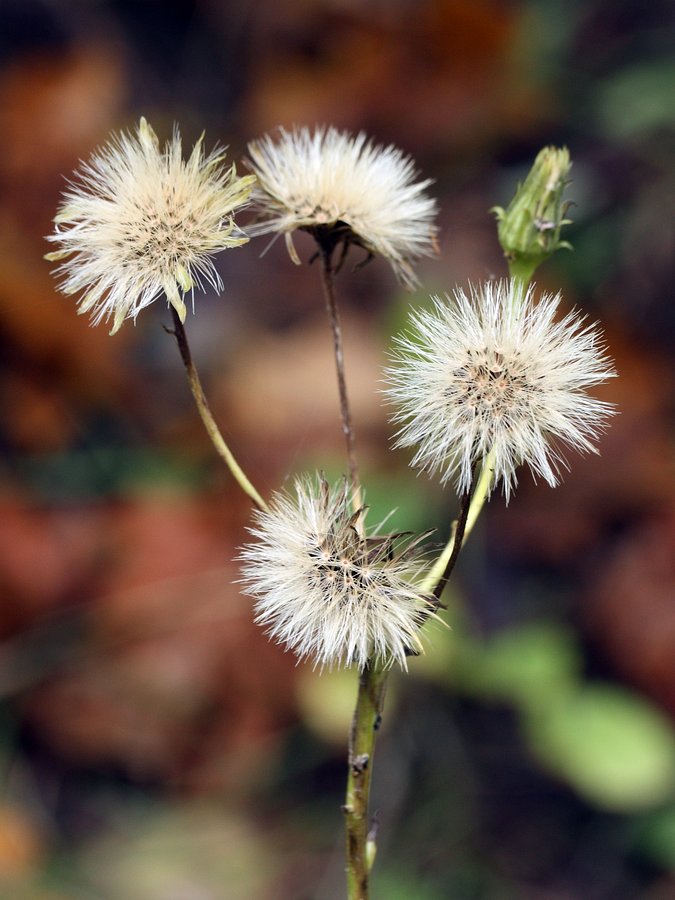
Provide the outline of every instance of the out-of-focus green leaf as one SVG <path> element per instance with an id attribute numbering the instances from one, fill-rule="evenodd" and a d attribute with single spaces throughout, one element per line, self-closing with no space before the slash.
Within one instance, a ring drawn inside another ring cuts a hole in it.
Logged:
<path id="1" fill-rule="evenodd" d="M 599 89 L 597 97 L 598 117 L 607 133 L 615 137 L 628 137 L 650 130 L 675 125 L 675 110 L 673 104 L 673 85 L 675 81 L 675 62 L 663 59 L 654 62 L 644 63 L 619 71 Z"/>
<path id="2" fill-rule="evenodd" d="M 572 690 L 581 668 L 580 652 L 573 636 L 563 626 L 545 622 L 535 622 L 504 631 L 486 644 L 466 644 L 460 657 L 459 680 L 464 688 L 491 699 L 508 701 L 528 709 L 538 709 Z"/>
<path id="3" fill-rule="evenodd" d="M 607 685 L 594 685 L 585 687 L 527 719 L 526 726 L 533 749 L 547 767 L 572 785 L 576 791 L 600 807 L 619 812 L 625 812 L 654 807 L 675 797 L 675 734 L 667 718 L 646 701 L 621 689 Z"/>
<path id="4" fill-rule="evenodd" d="M 427 530 L 433 522 L 442 501 L 437 488 L 433 488 L 428 480 L 418 478 L 414 470 L 409 469 L 390 473 L 366 472 L 364 477 L 365 491 L 365 500 L 369 508 L 367 521 L 370 527 L 374 527 L 383 522 L 382 533 L 389 533 L 403 530 L 417 532 Z M 430 537 L 431 542 L 441 542 L 441 537 L 435 534 Z M 451 491 L 446 501 L 449 507 L 453 503 Z"/>

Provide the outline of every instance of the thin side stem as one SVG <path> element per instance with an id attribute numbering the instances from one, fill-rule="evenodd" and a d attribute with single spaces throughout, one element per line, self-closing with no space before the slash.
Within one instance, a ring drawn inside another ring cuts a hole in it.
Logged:
<path id="1" fill-rule="evenodd" d="M 471 505 L 471 500 L 474 492 L 475 482 L 475 476 L 472 480 L 467 491 L 463 496 L 461 501 L 459 514 L 454 526 L 453 531 L 452 550 L 440 578 L 434 588 L 432 593 L 435 599 L 439 601 L 445 587 L 456 564 L 464 540 L 467 522 Z"/>
<path id="2" fill-rule="evenodd" d="M 463 496 L 454 530 L 454 539 L 452 543 L 452 551 L 444 570 L 436 586 L 433 591 L 433 596 L 439 601 L 448 581 L 457 562 L 464 538 L 464 534 L 466 530 L 466 523 L 469 516 L 469 511 L 475 482 L 473 480 L 468 491 Z"/>
<path id="3" fill-rule="evenodd" d="M 467 519 L 464 536 L 464 541 L 469 536 L 475 524 L 489 494 L 492 488 L 494 473 L 494 452 L 490 451 L 488 455 L 483 459 L 481 471 L 472 497 Z"/>
<path id="4" fill-rule="evenodd" d="M 346 797 L 343 809 L 345 817 L 348 900 L 369 900 L 369 876 L 375 853 L 375 836 L 371 833 L 368 810 L 375 741 L 380 727 L 385 695 L 388 671 L 373 663 L 360 674 L 358 693 L 349 739 L 348 772 Z"/>
<path id="5" fill-rule="evenodd" d="M 494 457 L 491 452 L 483 461 L 480 475 L 476 483 L 475 489 L 472 495 L 467 514 L 462 543 L 466 541 L 474 527 L 491 489 L 494 469 Z M 442 577 L 452 555 L 456 541 L 456 523 L 453 524 L 448 542 L 420 586 L 422 592 L 432 594 L 436 586 Z"/>
<path id="6" fill-rule="evenodd" d="M 362 495 L 356 453 L 355 438 L 346 383 L 342 333 L 339 311 L 335 297 L 334 284 L 334 270 L 332 261 L 333 249 L 320 244 L 320 251 L 323 292 L 331 326 L 339 396 L 342 429 L 346 444 L 347 456 L 354 508 L 359 509 L 362 503 Z"/>
<path id="7" fill-rule="evenodd" d="M 224 439 L 215 421 L 204 393 L 199 376 L 193 362 L 184 326 L 174 308 L 171 307 L 174 326 L 172 333 L 175 337 L 186 372 L 189 385 L 199 413 L 208 435 L 217 452 L 225 462 L 234 478 L 242 489 L 260 510 L 265 510 L 267 505 L 240 467 Z"/>

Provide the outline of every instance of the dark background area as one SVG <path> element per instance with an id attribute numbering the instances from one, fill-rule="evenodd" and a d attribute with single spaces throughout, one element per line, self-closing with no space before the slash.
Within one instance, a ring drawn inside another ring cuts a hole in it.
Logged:
<path id="1" fill-rule="evenodd" d="M 390 336 L 428 295 L 506 272 L 489 207 L 506 204 L 542 144 L 568 145 L 573 158 L 571 252 L 561 252 L 538 272 L 538 283 L 602 322 L 620 376 L 601 393 L 620 408 L 595 458 L 574 458 L 561 486 L 534 485 L 526 472 L 508 509 L 495 495 L 465 550 L 448 601 L 449 630 L 431 629 L 428 653 L 394 676 L 378 748 L 374 792 L 380 840 L 372 893 L 376 900 L 663 900 L 675 896 L 675 495 L 673 479 L 673 9 L 669 3 L 461 0 L 278 0 L 274 3 L 4 0 L 0 6 L 0 448 L 0 896 L 22 900 L 330 900 L 343 896 L 341 803 L 347 723 L 356 688 L 355 673 L 318 674 L 268 642 L 237 589 L 237 548 L 245 539 L 250 509 L 215 456 L 193 408 L 161 301 L 112 338 L 77 315 L 75 302 L 58 294 L 43 255 L 65 177 L 115 130 L 132 128 L 144 114 L 163 140 L 179 122 L 187 150 L 205 128 L 207 148 L 220 141 L 238 161 L 248 141 L 279 126 L 330 124 L 398 145 L 412 156 L 440 202 L 440 256 L 418 265 L 423 289 L 405 297 L 382 259 L 339 277 L 348 369 L 363 473 L 374 523 L 395 505 L 394 527 L 448 530 L 456 499 L 407 468 L 407 454 L 389 451 L 391 430 L 376 390 Z M 259 239 L 218 258 L 225 289 L 221 297 L 197 295 L 186 327 L 217 418 L 258 489 L 268 494 L 297 471 L 344 468 L 329 338 L 315 267 L 292 265 L 282 244 Z M 309 261 L 312 245 L 300 235 L 297 250 Z"/>

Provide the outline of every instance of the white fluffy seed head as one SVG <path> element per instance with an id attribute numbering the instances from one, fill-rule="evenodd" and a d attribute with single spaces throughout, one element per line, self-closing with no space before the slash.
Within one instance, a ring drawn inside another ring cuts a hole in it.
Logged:
<path id="1" fill-rule="evenodd" d="M 291 233 L 298 228 L 310 231 L 333 229 L 342 241 L 355 244 L 388 260 L 402 283 L 409 287 L 418 283 L 411 263 L 419 257 L 432 255 L 436 245 L 436 202 L 425 193 L 429 180 L 416 182 L 414 163 L 394 146 L 376 146 L 362 132 L 354 136 L 331 128 L 296 128 L 289 132 L 282 128 L 276 142 L 269 135 L 248 144 L 249 166 L 258 179 L 253 198 L 260 220 L 247 229 L 251 235 L 276 232 L 285 234 L 291 257 L 298 262 L 291 240 Z"/>
<path id="2" fill-rule="evenodd" d="M 517 281 L 490 282 L 469 292 L 455 291 L 454 299 L 435 297 L 433 309 L 411 314 L 413 333 L 397 338 L 393 367 L 387 368 L 387 397 L 398 409 L 392 420 L 401 424 L 396 446 L 417 448 L 411 465 L 440 474 L 443 481 L 453 480 L 461 494 L 469 488 L 474 467 L 490 454 L 494 470 L 493 486 L 500 481 L 507 501 L 517 482 L 516 469 L 523 463 L 552 486 L 558 483 L 561 468 L 567 467 L 561 448 L 565 445 L 581 452 L 597 452 L 593 444 L 613 411 L 611 405 L 589 396 L 585 390 L 616 375 L 598 330 L 572 312 L 556 321 L 560 296 L 543 295 L 536 304 L 532 287 L 525 293 Z"/>
<path id="3" fill-rule="evenodd" d="M 118 330 L 126 318 L 133 318 L 163 292 L 184 322 L 186 310 L 183 294 L 196 285 L 203 289 L 203 278 L 218 291 L 222 286 L 211 257 L 223 249 L 244 244 L 249 238 L 235 225 L 232 214 L 248 202 L 255 176 L 237 177 L 235 167 L 224 165 L 224 152 L 217 148 L 205 156 L 201 137 L 185 162 L 178 129 L 162 151 L 152 127 L 142 118 L 136 133 L 116 135 L 86 163 L 82 164 L 55 217 L 55 231 L 47 239 L 60 247 L 46 258 L 63 261 L 56 271 L 64 277 L 59 288 L 68 295 L 84 291 L 78 312 L 91 313 L 93 323 L 112 320 L 112 334 Z"/>
<path id="4" fill-rule="evenodd" d="M 243 581 L 247 593 L 256 599 L 256 621 L 267 628 L 271 637 L 322 668 L 356 665 L 361 669 L 372 660 L 388 666 L 396 662 L 405 668 L 408 652 L 421 653 L 419 627 L 435 613 L 433 603 L 414 586 L 422 567 L 422 556 L 414 550 L 417 542 L 406 541 L 403 536 L 365 536 L 363 528 L 364 509 L 353 514 L 346 480 L 331 488 L 322 477 L 296 480 L 294 497 L 284 492 L 276 495 L 268 510 L 256 513 L 257 523 L 250 531 L 257 540 L 242 549 Z"/>

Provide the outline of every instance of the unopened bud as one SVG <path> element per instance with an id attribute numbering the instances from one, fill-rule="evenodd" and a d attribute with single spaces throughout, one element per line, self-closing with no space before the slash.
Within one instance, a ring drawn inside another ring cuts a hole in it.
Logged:
<path id="1" fill-rule="evenodd" d="M 514 269 L 533 272 L 536 267 L 560 248 L 572 249 L 569 243 L 560 239 L 561 227 L 571 221 L 565 217 L 570 203 L 562 199 L 571 163 L 567 148 L 546 147 L 541 150 L 524 182 L 519 186 L 513 199 L 506 210 L 500 207 L 493 207 L 498 223 L 498 234 L 500 243 L 507 259 Z"/>

